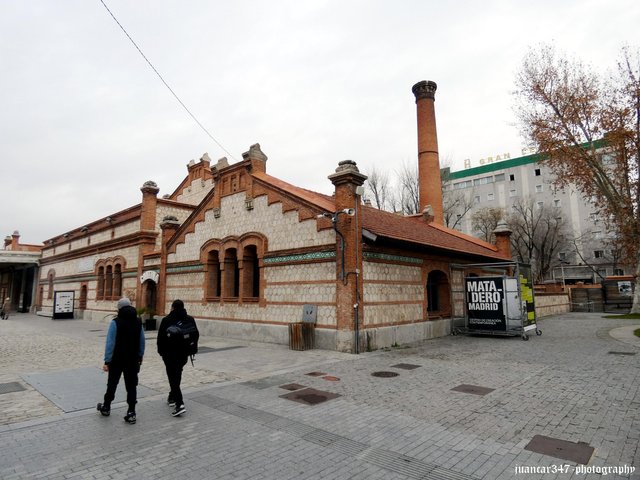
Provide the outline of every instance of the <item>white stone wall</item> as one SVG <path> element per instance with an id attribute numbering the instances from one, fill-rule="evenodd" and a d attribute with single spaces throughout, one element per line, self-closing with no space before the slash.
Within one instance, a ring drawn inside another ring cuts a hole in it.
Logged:
<path id="1" fill-rule="evenodd" d="M 47 248 L 43 249 L 42 256 L 43 259 L 78 249 L 108 241 L 138 232 L 140 228 L 140 223 L 139 219 L 135 219 L 122 225 L 119 225 L 111 229 L 107 229 L 97 233 L 86 235 L 80 238 L 74 239 L 67 243 L 61 243 L 51 248 Z"/>
<path id="2" fill-rule="evenodd" d="M 49 289 L 47 275 L 51 268 L 55 270 L 53 291 L 71 290 L 75 291 L 76 308 L 79 300 L 81 284 L 87 282 L 88 287 L 87 298 L 87 310 L 102 310 L 111 308 L 113 301 L 96 301 L 97 282 L 94 278 L 95 274 L 95 263 L 99 260 L 104 260 L 118 256 L 122 256 L 125 260 L 124 269 L 137 268 L 138 254 L 138 248 L 133 246 L 125 248 L 106 251 L 98 255 L 68 260 L 45 265 L 40 270 L 40 284 L 43 288 L 42 306 L 46 309 L 53 307 L 53 293 L 49 299 Z M 135 297 L 137 276 L 130 278 L 125 274 L 122 280 L 122 287 L 123 295 L 127 290 Z M 69 281 L 64 280 L 69 277 Z"/>
<path id="3" fill-rule="evenodd" d="M 190 185 L 186 187 L 176 200 L 180 202 L 194 205 L 198 205 L 207 194 L 213 187 L 213 180 L 211 179 L 206 180 L 196 179 Z"/>
<path id="4" fill-rule="evenodd" d="M 40 270 L 40 276 L 41 280 L 46 280 L 49 269 L 55 269 L 56 274 L 56 278 L 89 273 L 87 259 L 87 257 L 83 257 L 54 263 L 43 266 Z M 137 268 L 138 254 L 138 247 L 128 247 L 126 248 L 102 252 L 101 254 L 91 256 L 89 261 L 92 261 L 94 266 L 98 260 L 104 260 L 118 256 L 122 256 L 126 262 L 124 269 Z"/>
<path id="5" fill-rule="evenodd" d="M 155 251 L 160 251 L 162 244 L 162 232 L 160 225 L 166 216 L 175 216 L 181 224 L 182 224 L 193 211 L 192 209 L 187 209 L 176 206 L 171 206 L 164 203 L 158 203 L 156 210 L 156 220 L 155 218 L 156 231 L 159 233 L 156 239 L 155 246 Z"/>
<path id="6" fill-rule="evenodd" d="M 214 217 L 213 211 L 206 212 L 204 221 L 196 224 L 195 231 L 186 235 L 185 242 L 177 245 L 176 252 L 169 255 L 168 263 L 196 260 L 200 258 L 200 247 L 212 238 L 223 238 L 227 236 L 239 236 L 247 232 L 259 232 L 267 237 L 269 251 L 300 248 L 331 244 L 335 243 L 335 233 L 329 229 L 318 232 L 315 218 L 299 223 L 297 211 L 291 211 L 283 214 L 281 203 L 276 203 L 267 206 L 267 196 L 261 196 L 254 200 L 254 210 L 245 210 L 245 191 L 235 195 L 224 197 L 221 202 L 221 214 L 219 218 Z"/>
<path id="7" fill-rule="evenodd" d="M 397 265 L 393 264 L 364 261 L 363 266 L 364 325 L 390 324 L 423 320 L 423 311 L 422 304 L 425 294 L 422 282 L 422 270 L 420 266 Z"/>
<path id="8" fill-rule="evenodd" d="M 173 299 L 179 298 L 185 301 L 191 314 L 201 318 L 219 319 L 261 323 L 287 323 L 301 321 L 303 304 L 311 304 L 318 305 L 318 324 L 336 326 L 335 301 L 335 269 L 337 265 L 333 262 L 306 265 L 302 264 L 264 267 L 265 284 L 264 295 L 267 304 L 264 308 L 255 303 L 239 304 L 235 303 L 205 302 L 203 288 L 205 277 L 204 272 L 194 272 L 167 275 L 167 294 L 165 307 L 168 312 Z"/>

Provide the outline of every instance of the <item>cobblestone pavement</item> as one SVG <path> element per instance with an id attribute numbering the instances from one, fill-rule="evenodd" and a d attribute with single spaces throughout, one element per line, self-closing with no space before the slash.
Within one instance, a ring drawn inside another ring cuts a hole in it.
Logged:
<path id="1" fill-rule="evenodd" d="M 602 318 L 602 314 L 584 313 L 549 317 L 538 324 L 544 333 L 525 342 L 518 337 L 452 336 L 411 346 L 353 355 L 317 350 L 298 352 L 279 346 L 203 336 L 195 366 L 186 365 L 184 379 L 187 413 L 174 419 L 166 402 L 167 384 L 161 360 L 155 352 L 155 332 L 147 332 L 147 352 L 139 380 L 145 392 L 138 402 L 138 424 L 129 426 L 122 420 L 126 406 L 121 402 L 113 405 L 111 417 L 102 417 L 94 410 L 106 387 L 106 375 L 100 373 L 107 323 L 74 320 L 57 320 L 21 313 L 0 322 L 0 478 L 5 479 L 175 479 L 422 479 L 433 480 L 510 479 L 640 479 L 640 345 L 630 337 L 634 321 Z M 533 452 L 529 444 L 537 435 L 569 442 L 545 454 Z M 568 445 L 586 448 L 590 456 L 585 466 L 566 459 Z M 331 399 L 311 405 L 285 399 L 282 395 L 295 395 L 308 402 Z M 374 372 L 394 372 L 398 376 L 376 377 Z M 470 391 L 458 391 L 464 385 L 475 387 Z"/>

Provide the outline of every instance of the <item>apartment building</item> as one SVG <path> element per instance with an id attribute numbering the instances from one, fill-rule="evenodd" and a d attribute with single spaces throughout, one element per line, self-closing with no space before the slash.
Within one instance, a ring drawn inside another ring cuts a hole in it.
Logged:
<path id="1" fill-rule="evenodd" d="M 536 153 L 513 158 L 506 154 L 481 160 L 479 166 L 471 166 L 470 161 L 465 161 L 465 169 L 458 171 L 443 170 L 443 190 L 446 213 L 447 226 L 471 235 L 482 236 L 473 226 L 473 215 L 484 208 L 502 209 L 505 216 L 518 211 L 518 205 L 531 206 L 536 209 L 551 209 L 550 214 L 563 218 L 565 240 L 551 261 L 551 267 L 543 279 L 549 281 L 560 281 L 568 284 L 580 282 L 597 283 L 605 276 L 631 274 L 633 269 L 620 263 L 617 252 L 613 248 L 610 241 L 615 233 L 608 230 L 590 198 L 585 198 L 574 188 L 559 189 L 553 186 L 555 176 Z"/>

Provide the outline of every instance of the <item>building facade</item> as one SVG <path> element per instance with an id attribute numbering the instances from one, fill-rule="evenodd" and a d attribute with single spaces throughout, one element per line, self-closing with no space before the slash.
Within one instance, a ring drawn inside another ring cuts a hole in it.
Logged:
<path id="1" fill-rule="evenodd" d="M 619 255 L 611 245 L 616 233 L 608 231 L 591 199 L 585 198 L 574 188 L 558 189 L 554 187 L 554 175 L 537 154 L 533 154 L 511 159 L 508 154 L 501 157 L 508 159 L 489 163 L 476 167 L 452 172 L 445 170 L 446 180 L 444 184 L 445 205 L 449 205 L 447 220 L 449 226 L 470 235 L 481 235 L 473 225 L 473 215 L 484 209 L 501 209 L 506 216 L 518 210 L 518 204 L 539 209 L 548 209 L 549 214 L 561 218 L 565 228 L 561 234 L 566 237 L 554 258 L 545 280 L 567 283 L 599 283 L 604 277 L 632 274 L 632 268 L 619 262 Z"/>
<path id="2" fill-rule="evenodd" d="M 326 172 L 335 192 L 329 197 L 268 175 L 267 158 L 258 144 L 252 145 L 240 162 L 230 165 L 224 157 L 212 166 L 207 155 L 188 165 L 188 174 L 173 193 L 158 199 L 159 187 L 152 181 L 143 184 L 141 203 L 49 239 L 43 248 L 38 291 L 39 312 L 50 315 L 56 291 L 74 292 L 75 315 L 100 321 L 113 315 L 116 299 L 127 295 L 137 307 L 164 316 L 175 298 L 183 299 L 189 313 L 198 319 L 200 329 L 207 334 L 287 344 L 289 323 L 301 322 L 303 311 L 311 305 L 316 314 L 316 346 L 327 349 L 355 352 L 446 335 L 451 331 L 452 265 L 511 261 L 507 231 L 500 231 L 495 245 L 447 228 L 442 224 L 442 206 L 434 105 L 436 84 L 422 81 L 414 86 L 417 112 L 422 215 L 404 217 L 364 205 L 361 198 L 365 177 L 351 160 L 341 161 L 333 172 Z"/>
<path id="3" fill-rule="evenodd" d="M 10 299 L 11 311 L 24 312 L 29 312 L 35 302 L 38 279 L 39 264 L 42 246 L 20 243 L 20 235 L 18 231 L 14 231 L 12 235 L 6 237 L 4 241 L 4 248 L 0 252 L 0 301 L 4 301 L 6 297 Z"/>

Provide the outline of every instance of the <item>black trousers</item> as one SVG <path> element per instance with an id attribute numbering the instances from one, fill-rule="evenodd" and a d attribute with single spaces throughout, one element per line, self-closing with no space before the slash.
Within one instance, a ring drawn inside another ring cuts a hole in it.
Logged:
<path id="1" fill-rule="evenodd" d="M 138 376 L 140 365 L 136 362 L 134 363 L 125 365 L 117 363 L 113 363 L 109 365 L 107 388 L 104 398 L 104 405 L 109 408 L 114 398 L 121 376 L 124 375 L 124 379 L 127 396 L 128 412 L 135 412 L 135 407 L 137 400 L 137 394 Z"/>
<path id="2" fill-rule="evenodd" d="M 170 388 L 169 398 L 175 401 L 177 405 L 183 404 L 183 398 L 180 386 L 183 368 L 186 364 L 188 360 L 188 356 L 164 356 L 163 359 L 165 366 Z"/>

